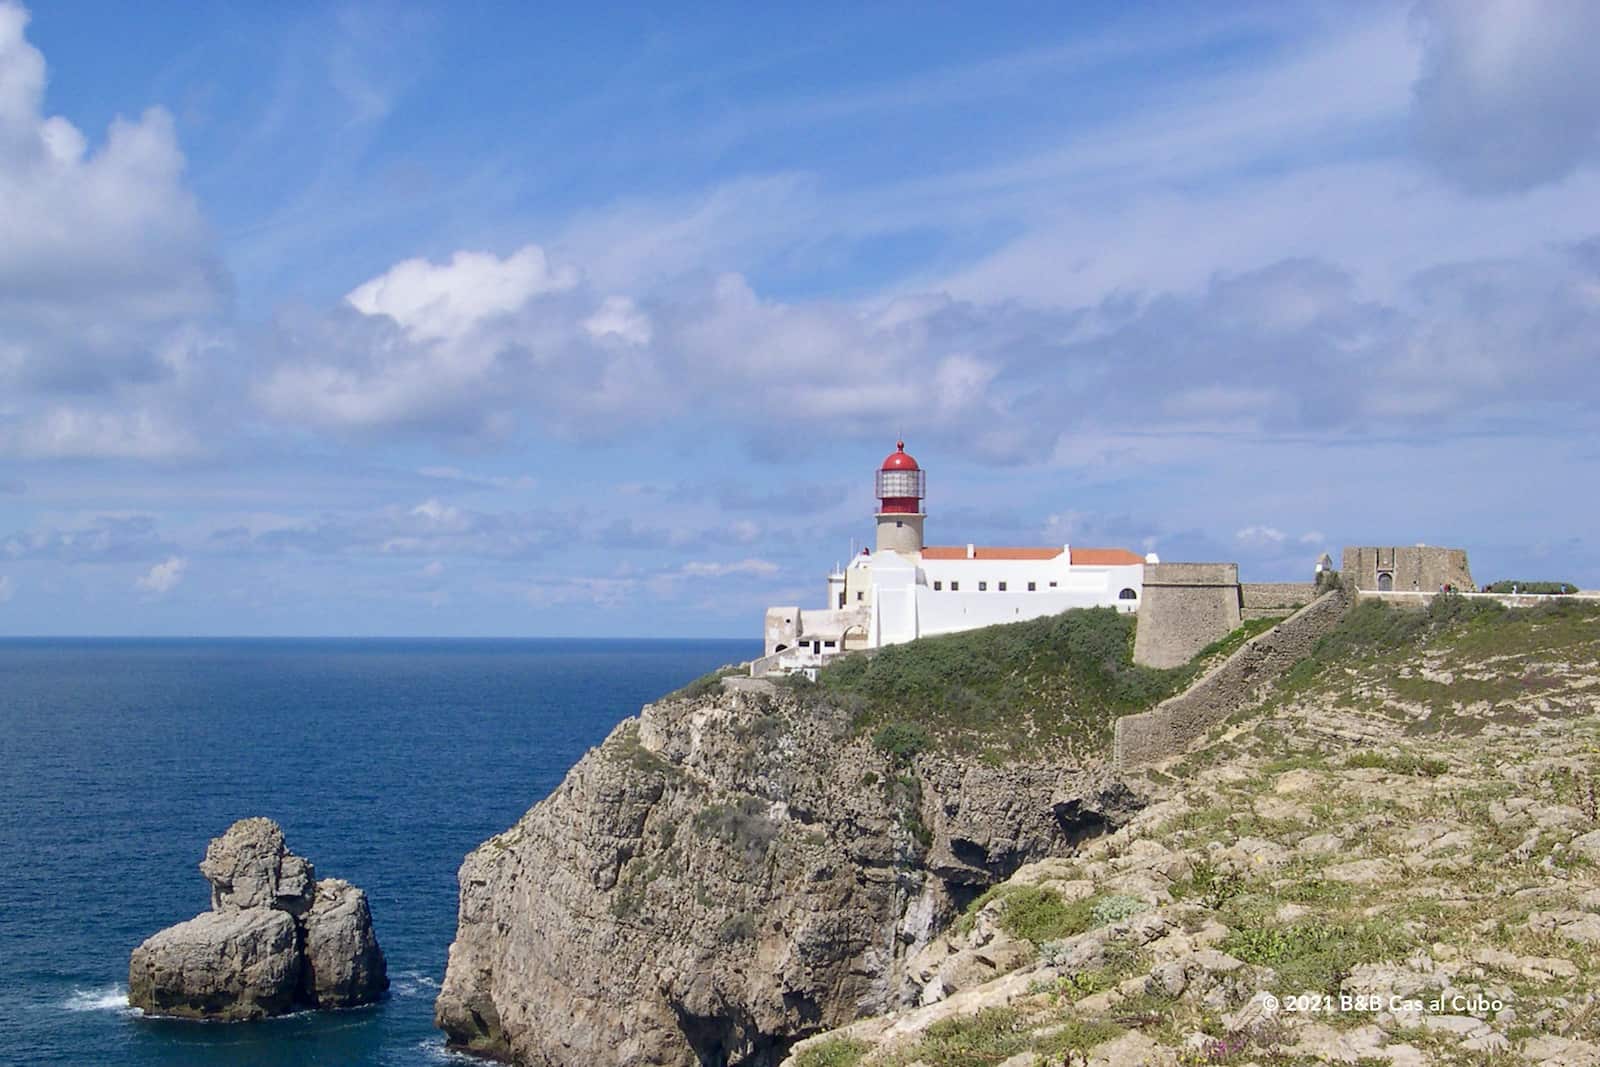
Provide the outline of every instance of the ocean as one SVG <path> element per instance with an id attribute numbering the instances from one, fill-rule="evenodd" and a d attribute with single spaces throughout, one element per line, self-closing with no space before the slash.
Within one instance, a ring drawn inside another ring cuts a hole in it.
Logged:
<path id="1" fill-rule="evenodd" d="M 587 640 L 29 640 L 0 640 L 0 1064 L 274 1067 L 418 1065 L 449 1061 L 430 1016 L 456 922 L 456 870 L 467 851 L 511 824 L 556 786 L 571 765 L 640 705 L 717 666 L 760 655 L 757 641 Z M 319 877 L 342 877 L 367 890 L 392 984 L 387 1000 L 371 1008 L 233 1025 L 147 1020 L 125 1008 L 128 954 L 146 936 L 208 908 L 208 886 L 196 868 L 208 841 L 240 817 L 276 818 L 292 850 L 313 860 Z"/>

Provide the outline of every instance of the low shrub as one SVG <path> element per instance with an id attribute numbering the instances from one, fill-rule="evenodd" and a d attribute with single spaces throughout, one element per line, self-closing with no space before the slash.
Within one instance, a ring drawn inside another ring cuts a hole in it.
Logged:
<path id="1" fill-rule="evenodd" d="M 1535 581 L 1513 581 L 1508 580 L 1494 582 L 1484 588 L 1484 591 L 1503 594 L 1518 593 L 1554 595 L 1569 595 L 1579 592 L 1579 587 L 1569 582 Z"/>
<path id="2" fill-rule="evenodd" d="M 793 1062 L 795 1067 L 855 1067 L 871 1048 L 865 1043 L 849 1039 L 833 1038 L 821 1042 L 796 1055 Z"/>

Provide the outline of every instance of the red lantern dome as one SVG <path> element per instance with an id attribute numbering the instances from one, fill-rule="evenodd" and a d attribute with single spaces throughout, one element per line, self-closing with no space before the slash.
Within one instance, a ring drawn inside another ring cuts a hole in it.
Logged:
<path id="1" fill-rule="evenodd" d="M 880 502 L 879 514 L 920 514 L 925 493 L 925 474 L 912 456 L 905 452 L 905 442 L 899 441 L 894 452 L 885 459 L 877 473 L 876 494 Z"/>
<path id="2" fill-rule="evenodd" d="M 897 470 L 918 470 L 919 466 L 914 458 L 909 454 L 905 452 L 905 445 L 903 441 L 897 441 L 896 451 L 890 454 L 883 462 L 880 469 L 884 471 Z"/>

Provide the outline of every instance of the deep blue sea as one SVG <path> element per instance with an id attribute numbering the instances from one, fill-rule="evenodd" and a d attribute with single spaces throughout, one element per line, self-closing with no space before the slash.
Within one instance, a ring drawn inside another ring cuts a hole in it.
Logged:
<path id="1" fill-rule="evenodd" d="M 640 705 L 719 665 L 759 655 L 756 641 L 442 640 L 71 640 L 0 640 L 0 1063 L 219 1067 L 417 1065 L 447 1060 L 430 1015 L 456 921 L 456 871 L 466 851 L 512 823 L 556 786 L 572 763 Z M 282 824 L 291 849 L 313 860 L 319 877 L 344 877 L 367 891 L 393 986 L 386 1002 L 367 1009 L 234 1026 L 143 1019 L 125 1009 L 127 955 L 144 937 L 208 907 L 208 887 L 196 868 L 208 841 L 237 818 L 268 815 Z"/>

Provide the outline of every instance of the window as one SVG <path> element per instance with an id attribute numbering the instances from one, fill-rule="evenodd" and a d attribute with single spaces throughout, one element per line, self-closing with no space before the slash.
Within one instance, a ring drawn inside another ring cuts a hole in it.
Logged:
<path id="1" fill-rule="evenodd" d="M 997 589 L 1002 592 L 1007 591 L 1007 582 L 1001 580 L 998 584 Z"/>
<path id="2" fill-rule="evenodd" d="M 1137 600 L 1137 592 L 1131 588 L 1123 588 L 1119 594 L 1119 600 Z"/>
<path id="3" fill-rule="evenodd" d="M 833 640 L 828 640 L 823 642 L 825 648 L 835 648 L 837 643 Z"/>
<path id="4" fill-rule="evenodd" d="M 942 590 L 942 582 L 936 579 L 933 583 L 933 588 L 936 592 Z"/>
<path id="5" fill-rule="evenodd" d="M 951 591 L 959 591 L 959 581 L 951 581 Z"/>
<path id="6" fill-rule="evenodd" d="M 978 581 L 978 591 L 987 591 L 988 583 L 985 581 Z"/>
<path id="7" fill-rule="evenodd" d="M 1057 588 L 1058 582 L 1053 580 L 1048 583 L 1050 588 Z"/>
<path id="8" fill-rule="evenodd" d="M 1027 590 L 1031 592 L 1032 591 L 1036 591 L 1037 585 L 1035 581 L 1031 581 L 1027 583 Z"/>
<path id="9" fill-rule="evenodd" d="M 864 591 L 857 591 L 857 601 L 859 602 L 864 599 Z"/>

